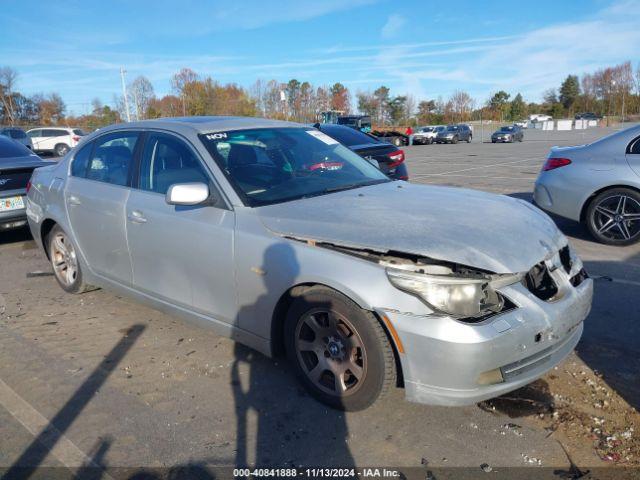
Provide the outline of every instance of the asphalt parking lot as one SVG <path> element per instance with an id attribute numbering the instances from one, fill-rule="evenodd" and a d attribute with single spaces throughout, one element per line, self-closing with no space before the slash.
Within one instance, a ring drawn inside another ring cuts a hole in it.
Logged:
<path id="1" fill-rule="evenodd" d="M 64 294 L 51 275 L 27 276 L 33 272 L 49 272 L 49 264 L 25 231 L 6 234 L 0 239 L 0 466 L 122 466 L 136 469 L 158 467 L 182 468 L 206 464 L 275 466 L 306 465 L 364 465 L 419 466 L 428 460 L 429 465 L 478 467 L 537 466 L 569 467 L 570 462 L 561 443 L 538 423 L 530 411 L 520 413 L 476 406 L 460 408 L 431 407 L 406 403 L 400 389 L 366 411 L 346 414 L 328 409 L 307 396 L 282 360 L 271 360 L 223 338 L 100 289 L 77 297 Z M 558 219 L 559 225 L 577 248 L 596 284 L 596 300 L 577 351 L 560 370 L 597 370 L 605 384 L 630 407 L 640 408 L 640 328 L 638 302 L 640 295 L 640 246 L 617 248 L 595 244 L 579 226 Z M 412 182 L 467 187 L 529 199 L 535 179 L 550 146 L 584 143 L 606 134 L 605 128 L 578 132 L 526 131 L 524 143 L 506 144 L 481 143 L 477 138 L 470 144 L 405 147 Z M 603 464 L 592 449 L 574 450 L 569 453 L 582 466 Z M 546 378 L 553 396 L 554 380 Z"/>

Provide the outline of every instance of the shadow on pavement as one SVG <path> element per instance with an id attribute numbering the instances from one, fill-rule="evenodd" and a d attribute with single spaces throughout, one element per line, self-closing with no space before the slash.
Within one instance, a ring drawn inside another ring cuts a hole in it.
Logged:
<path id="1" fill-rule="evenodd" d="M 3 478 L 7 479 L 20 478 L 29 478 L 35 471 L 92 399 L 131 348 L 136 342 L 146 327 L 142 325 L 133 325 L 103 359 L 60 410 L 56 414 L 49 423 L 31 443 L 7 471 Z M 102 458 L 110 445 L 106 444 L 97 448 L 98 459 Z"/>
<path id="2" fill-rule="evenodd" d="M 23 228 L 14 229 L 6 231 L 0 232 L 0 245 L 16 243 L 21 242 L 28 242 L 33 240 L 30 231 L 28 227 L 21 227 Z"/>
<path id="3" fill-rule="evenodd" d="M 355 466 L 347 443 L 348 433 L 344 412 L 331 409 L 310 397 L 292 375 L 286 363 L 284 368 L 280 365 L 285 359 L 272 360 L 240 344 L 235 344 L 235 360 L 232 367 L 231 380 L 235 403 L 237 425 L 235 467 L 244 467 L 252 465 L 267 467 L 318 466 L 338 466 L 346 468 Z M 293 249 L 286 242 L 272 246 L 265 252 L 261 269 L 266 272 L 288 272 L 292 285 L 299 271 L 299 265 Z M 254 305 L 243 307 L 250 312 L 267 312 L 268 299 L 273 291 L 280 291 L 271 283 L 278 275 L 263 275 L 266 292 L 258 298 Z M 243 318 L 242 309 L 238 318 Z"/>
<path id="4" fill-rule="evenodd" d="M 585 322 L 584 334 L 576 350 L 580 358 L 592 368 L 602 374 L 604 381 L 617 391 L 631 407 L 640 408 L 640 278 L 629 278 L 628 267 L 630 263 L 640 264 L 640 253 L 622 262 L 596 261 L 585 262 L 585 268 L 594 279 L 594 299 L 591 313 Z M 640 268 L 636 268 L 636 272 L 640 272 Z"/>

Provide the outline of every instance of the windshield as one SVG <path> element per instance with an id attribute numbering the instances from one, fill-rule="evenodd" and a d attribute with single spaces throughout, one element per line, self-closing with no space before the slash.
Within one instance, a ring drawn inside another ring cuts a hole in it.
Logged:
<path id="1" fill-rule="evenodd" d="M 454 131 L 458 130 L 458 127 L 456 126 L 449 126 L 445 129 L 448 131 Z"/>
<path id="2" fill-rule="evenodd" d="M 341 190 L 390 181 L 380 170 L 330 137 L 315 129 L 295 128 L 270 128 L 201 134 L 201 139 L 216 162 L 245 203 L 254 207 L 325 194 Z"/>
<path id="3" fill-rule="evenodd" d="M 514 129 L 514 127 L 510 126 L 505 126 L 500 129 L 500 131 L 505 132 L 512 132 Z"/>

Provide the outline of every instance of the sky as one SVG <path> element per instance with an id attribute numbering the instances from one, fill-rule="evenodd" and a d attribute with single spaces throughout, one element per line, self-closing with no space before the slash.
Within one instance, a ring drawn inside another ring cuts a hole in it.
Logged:
<path id="1" fill-rule="evenodd" d="M 447 97 L 457 90 L 464 90 L 481 103 L 497 90 L 523 94 L 527 101 L 540 101 L 544 90 L 558 86 L 568 74 L 581 74 L 631 59 L 634 67 L 640 62 L 640 0 L 431 1 L 363 0 L 238 0 L 234 1 L 156 0 L 67 1 L 63 0 L 2 0 L 0 18 L 0 66 L 10 66 L 19 72 L 17 89 L 24 94 L 57 92 L 63 97 L 69 114 L 87 113 L 94 97 L 109 105 L 121 93 L 120 66 L 126 69 L 128 82 L 140 74 L 150 79 L 158 96 L 171 92 L 170 77 L 183 66 L 224 83 L 233 82 L 248 87 L 257 79 L 287 81 L 292 78 L 318 85 L 342 82 L 353 92 L 372 90 L 382 85 L 390 87 L 392 95 L 411 94 L 419 100 Z"/>

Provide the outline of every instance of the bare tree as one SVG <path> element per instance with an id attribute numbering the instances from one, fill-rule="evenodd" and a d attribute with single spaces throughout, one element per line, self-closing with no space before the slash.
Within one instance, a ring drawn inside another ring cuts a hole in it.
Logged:
<path id="1" fill-rule="evenodd" d="M 455 91 L 449 101 L 451 110 L 454 116 L 457 121 L 464 121 L 468 119 L 474 103 L 470 95 L 466 92 L 457 90 L 459 91 Z"/>
<path id="2" fill-rule="evenodd" d="M 172 77 L 171 84 L 173 91 L 182 99 L 183 107 L 183 115 L 186 115 L 187 105 L 188 101 L 186 93 L 184 89 L 198 80 L 198 76 L 195 71 L 189 68 L 183 68 Z"/>
<path id="3" fill-rule="evenodd" d="M 147 118 L 147 113 L 152 99 L 155 98 L 155 94 L 153 86 L 149 80 L 144 76 L 138 76 L 131 83 L 128 88 L 128 93 L 132 102 L 135 106 L 137 120 L 139 120 Z"/>
<path id="4" fill-rule="evenodd" d="M 13 99 L 14 88 L 18 75 L 16 71 L 10 67 L 0 67 L 0 96 L 4 110 L 5 115 L 8 119 L 9 123 L 12 124 L 15 122 L 15 107 Z"/>

